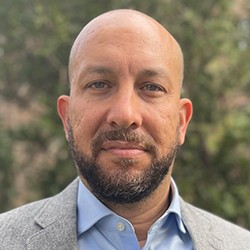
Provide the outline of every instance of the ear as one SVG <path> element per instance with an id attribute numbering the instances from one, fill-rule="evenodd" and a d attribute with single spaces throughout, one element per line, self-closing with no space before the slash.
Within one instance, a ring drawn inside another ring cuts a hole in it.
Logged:
<path id="1" fill-rule="evenodd" d="M 59 97 L 57 101 L 57 110 L 60 118 L 61 118 L 63 125 L 66 139 L 68 140 L 68 135 L 69 123 L 68 125 L 69 117 L 69 98 L 71 97 L 64 95 L 63 95 Z"/>
<path id="2" fill-rule="evenodd" d="M 188 125 L 191 119 L 193 111 L 192 103 L 189 99 L 185 98 L 181 98 L 183 99 L 180 99 L 179 119 L 180 136 L 180 140 L 181 146 L 184 142 L 185 140 L 185 137 Z"/>

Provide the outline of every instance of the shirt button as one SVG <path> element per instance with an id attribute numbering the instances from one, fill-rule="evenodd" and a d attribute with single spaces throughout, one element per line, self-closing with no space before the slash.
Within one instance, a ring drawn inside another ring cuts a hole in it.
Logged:
<path id="1" fill-rule="evenodd" d="M 125 230 L 125 227 L 124 223 L 120 222 L 119 221 L 116 225 L 116 229 L 121 232 Z"/>

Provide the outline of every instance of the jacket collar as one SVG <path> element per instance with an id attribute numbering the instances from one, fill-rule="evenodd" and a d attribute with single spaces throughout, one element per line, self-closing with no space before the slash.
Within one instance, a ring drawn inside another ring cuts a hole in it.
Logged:
<path id="1" fill-rule="evenodd" d="M 187 228 L 189 233 L 190 233 L 192 240 L 193 240 L 194 248 L 198 250 L 204 250 L 209 249 L 220 250 L 224 249 L 223 239 L 222 241 L 218 236 L 219 234 L 214 231 L 214 228 L 212 222 L 206 214 L 199 209 L 194 207 L 191 205 L 185 202 L 180 198 L 181 208 L 181 212 L 184 223 Z"/>
<path id="2" fill-rule="evenodd" d="M 78 178 L 70 184 L 65 190 L 51 199 L 48 199 L 45 203 L 43 207 L 37 215 L 34 222 L 38 225 L 39 229 L 36 233 L 27 239 L 27 250 L 37 250 L 41 249 L 48 250 L 58 250 L 56 249 L 74 250 L 78 250 L 77 235 L 77 193 L 79 180 Z M 185 202 L 180 197 L 181 212 L 182 218 L 187 229 L 190 234 L 193 241 L 194 247 L 197 250 L 204 250 L 209 249 L 220 250 L 224 249 L 222 240 L 218 238 L 216 232 L 214 232 L 212 223 L 209 218 L 199 211 L 200 210 Z"/>
<path id="3" fill-rule="evenodd" d="M 35 219 L 35 223 L 41 228 L 33 235 L 27 239 L 27 249 L 29 250 L 48 249 L 52 250 L 61 249 L 65 249 L 74 250 L 78 249 L 77 239 L 76 216 L 77 210 L 76 206 L 78 185 L 78 178 L 72 183 L 62 192 L 51 199 L 48 199 L 45 203 L 43 207 L 37 215 Z"/>

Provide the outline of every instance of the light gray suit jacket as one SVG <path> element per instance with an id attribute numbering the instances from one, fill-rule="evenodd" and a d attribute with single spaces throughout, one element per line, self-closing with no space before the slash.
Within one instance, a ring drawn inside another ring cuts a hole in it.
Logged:
<path id="1" fill-rule="evenodd" d="M 29 204 L 0 215 L 0 250 L 6 250 L 74 250 L 78 249 L 77 238 L 77 227 L 76 210 L 78 179 L 73 182 L 62 192 L 56 196 Z M 221 250 L 250 250 L 250 232 L 213 215 L 197 208 L 181 200 L 181 209 L 184 222 L 190 233 L 196 250 L 208 250 L 212 249 Z"/>

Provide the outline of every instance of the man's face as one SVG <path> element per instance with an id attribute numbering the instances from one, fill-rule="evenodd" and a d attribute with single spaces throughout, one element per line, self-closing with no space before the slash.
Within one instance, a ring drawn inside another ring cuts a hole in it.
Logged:
<path id="1" fill-rule="evenodd" d="M 70 144 L 75 162 L 84 181 L 99 198 L 119 203 L 138 201 L 146 197 L 156 189 L 166 175 L 173 162 L 177 148 L 183 143 L 187 124 L 192 113 L 187 110 L 186 100 L 179 100 L 180 90 L 180 66 L 171 51 L 158 40 L 151 38 L 149 32 L 138 34 L 138 31 L 116 30 L 110 28 L 94 34 L 79 46 L 77 56 L 74 60 L 74 67 L 71 73 L 71 92 L 70 97 L 59 97 L 59 113 L 63 120 L 67 138 Z"/>

